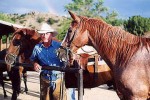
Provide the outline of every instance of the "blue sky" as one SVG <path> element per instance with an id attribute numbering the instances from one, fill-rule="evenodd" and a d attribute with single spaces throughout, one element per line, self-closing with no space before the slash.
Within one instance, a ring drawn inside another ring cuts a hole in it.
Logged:
<path id="1" fill-rule="evenodd" d="M 7 13 L 19 13 L 21 14 L 33 11 L 44 12 L 51 12 L 60 15 L 64 15 L 69 14 L 67 13 L 69 12 L 65 11 L 64 6 L 65 5 L 73 1 L 71 0 L 1 0 L 0 5 L 0 12 Z M 134 15 L 140 15 L 144 17 L 150 17 L 150 0 L 104 0 L 104 5 L 110 9 L 111 11 L 114 10 L 119 14 L 119 18 L 126 18 L 130 17 Z"/>

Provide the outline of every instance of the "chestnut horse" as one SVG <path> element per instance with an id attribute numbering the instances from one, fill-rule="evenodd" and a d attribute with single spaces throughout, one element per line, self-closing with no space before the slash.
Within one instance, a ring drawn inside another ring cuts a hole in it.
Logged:
<path id="1" fill-rule="evenodd" d="M 82 16 L 78 16 L 75 14 L 69 11 L 69 13 L 71 16 L 73 20 L 64 39 L 61 45 L 65 48 L 70 48 L 70 49 L 72 53 L 76 53 L 78 48 L 82 47 L 86 44 L 93 46 L 101 56 L 108 65 L 110 68 L 112 70 L 116 86 L 116 90 L 119 97 L 123 100 L 150 100 L 150 38 L 145 38 L 137 36 L 134 35 L 127 32 L 120 28 L 113 26 L 110 25 L 103 21 L 104 20 L 98 19 L 89 18 Z"/>

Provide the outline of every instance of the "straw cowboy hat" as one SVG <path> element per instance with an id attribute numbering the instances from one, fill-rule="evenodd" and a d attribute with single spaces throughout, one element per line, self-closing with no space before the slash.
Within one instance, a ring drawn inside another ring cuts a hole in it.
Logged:
<path id="1" fill-rule="evenodd" d="M 40 34 L 47 33 L 52 33 L 53 35 L 53 37 L 57 35 L 58 34 L 57 31 L 54 30 L 51 26 L 46 23 L 43 23 L 41 26 L 40 30 L 38 30 L 39 35 Z"/>

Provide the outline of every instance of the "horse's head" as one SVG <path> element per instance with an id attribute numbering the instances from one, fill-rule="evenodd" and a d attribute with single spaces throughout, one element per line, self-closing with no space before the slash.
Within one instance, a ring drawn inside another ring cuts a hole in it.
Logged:
<path id="1" fill-rule="evenodd" d="M 73 62 L 71 58 L 72 58 L 72 54 L 69 49 L 61 47 L 57 50 L 57 55 L 60 60 L 64 62 L 67 66 L 68 67 L 70 67 L 71 66 Z"/>
<path id="2" fill-rule="evenodd" d="M 27 57 L 33 52 L 29 50 L 34 48 L 35 43 L 32 43 L 39 39 L 39 37 L 35 30 L 24 28 L 19 28 L 21 29 L 17 29 L 13 34 L 12 39 L 8 48 L 7 54 L 5 58 L 5 60 L 7 64 L 11 64 L 14 63 L 17 57 L 17 56 L 21 55 L 26 52 L 27 55 L 24 55 L 24 57 Z"/>
<path id="3" fill-rule="evenodd" d="M 68 49 L 62 47 L 57 50 L 58 56 L 61 60 L 67 62 L 68 65 L 72 67 L 80 67 L 85 70 L 87 69 L 88 58 L 98 53 L 97 52 L 92 46 L 91 46 L 86 46 L 88 45 L 84 46 L 78 49 L 76 54 L 75 52 L 74 54 Z"/>
<path id="4" fill-rule="evenodd" d="M 73 54 L 69 51 L 66 51 L 69 49 L 62 48 L 62 47 L 58 49 L 57 52 L 59 54 L 57 54 L 60 59 L 61 60 L 65 62 L 66 62 L 67 66 L 70 67 L 79 67 L 79 65 L 82 69 L 86 69 L 87 64 L 88 60 L 88 59 L 90 55 L 86 53 L 80 54 Z"/>
<path id="5" fill-rule="evenodd" d="M 87 18 L 79 16 L 76 15 L 69 11 L 70 14 L 73 20 L 71 23 L 70 28 L 69 26 L 68 32 L 65 37 L 61 45 L 65 48 L 70 48 L 70 49 L 73 53 L 77 53 L 76 52 L 80 47 L 84 46 L 84 45 L 89 43 L 88 32 L 87 28 L 86 23 Z"/>

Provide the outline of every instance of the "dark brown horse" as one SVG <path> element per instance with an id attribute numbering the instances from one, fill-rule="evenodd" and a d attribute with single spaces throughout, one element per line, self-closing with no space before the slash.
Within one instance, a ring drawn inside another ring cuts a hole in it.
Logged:
<path id="1" fill-rule="evenodd" d="M 30 62 L 29 59 L 30 56 L 35 45 L 41 41 L 41 40 L 38 35 L 38 33 L 34 30 L 23 28 L 19 29 L 17 29 L 13 34 L 12 41 L 11 39 L 10 45 L 8 49 L 7 54 L 5 59 L 8 65 L 13 63 L 17 61 L 16 60 L 21 63 L 26 63 Z M 25 92 L 29 91 L 28 90 L 26 82 L 27 82 L 27 75 L 26 71 L 34 71 L 34 68 L 32 67 L 25 68 L 21 66 L 20 65 L 17 69 L 16 67 L 11 68 L 11 77 L 13 93 L 12 95 L 12 99 L 15 100 L 17 99 L 17 95 L 19 94 L 21 90 L 20 91 L 21 78 L 23 75 L 25 86 Z"/>
<path id="2" fill-rule="evenodd" d="M 7 65 L 3 63 L 1 63 L 0 66 L 0 84 L 2 85 L 4 96 L 4 98 L 8 96 L 7 95 L 4 85 L 3 72 L 7 71 L 8 73 Z M 0 60 L 4 60 L 5 59 L 6 51 L 8 50 L 5 49 L 1 51 L 0 52 Z"/>
<path id="3" fill-rule="evenodd" d="M 112 26 L 108 24 L 102 20 L 98 19 L 94 19 L 76 15 L 71 12 L 69 12 L 73 20 L 63 41 L 62 44 L 63 47 L 69 47 L 72 52 L 75 54 L 78 48 L 83 46 L 86 44 L 93 46 L 106 62 L 111 69 L 113 73 L 117 90 L 117 93 L 120 98 L 120 99 L 127 100 L 150 100 L 150 38 L 144 38 L 133 35 L 125 31 L 120 28 Z"/>

